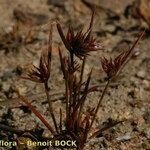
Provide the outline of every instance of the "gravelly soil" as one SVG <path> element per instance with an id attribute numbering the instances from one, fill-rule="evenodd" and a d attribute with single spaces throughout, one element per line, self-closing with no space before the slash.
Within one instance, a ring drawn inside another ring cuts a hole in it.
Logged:
<path id="1" fill-rule="evenodd" d="M 0 122 L 21 130 L 30 130 L 35 129 L 38 125 L 45 130 L 44 131 L 43 136 L 48 137 L 49 133 L 46 128 L 27 108 L 21 107 L 17 99 L 7 101 L 5 100 L 14 97 L 13 89 L 18 88 L 21 94 L 26 95 L 43 115 L 51 122 L 48 111 L 48 105 L 45 101 L 46 99 L 43 88 L 41 85 L 20 79 L 19 76 L 24 68 L 25 69 L 33 63 L 38 65 L 41 49 L 47 47 L 48 33 L 48 24 L 51 19 L 58 19 L 62 24 L 63 29 L 66 31 L 69 25 L 72 24 L 75 29 L 78 30 L 82 27 L 86 29 L 89 22 L 91 13 L 90 8 L 92 4 L 96 5 L 96 13 L 93 32 L 95 37 L 101 42 L 104 48 L 104 51 L 95 52 L 90 55 L 86 64 L 85 77 L 94 65 L 92 84 L 104 84 L 106 75 L 102 71 L 99 58 L 103 54 L 114 57 L 122 51 L 129 48 L 141 30 L 147 29 L 144 38 L 136 49 L 136 53 L 125 67 L 118 78 L 114 82 L 115 85 L 110 86 L 105 97 L 97 117 L 95 125 L 99 127 L 105 123 L 109 123 L 110 120 L 119 120 L 128 119 L 128 121 L 118 125 L 100 135 L 87 143 L 85 148 L 90 150 L 94 149 L 125 150 L 146 150 L 150 149 L 150 74 L 150 42 L 149 25 L 150 19 L 148 10 L 148 0 L 139 1 L 137 0 L 127 0 L 126 2 L 122 0 L 92 0 L 78 0 L 74 1 L 68 0 L 47 0 L 28 0 L 24 1 L 14 0 L 15 1 L 8 0 L 6 1 L 0 0 L 0 61 L 0 101 L 4 101 L 0 103 Z M 51 89 L 50 93 L 60 92 L 59 96 L 52 97 L 52 99 L 62 97 L 64 90 L 64 82 L 60 67 L 57 47 L 58 43 L 63 51 L 65 51 L 55 27 L 54 29 L 53 38 L 53 47 L 52 70 L 50 82 Z M 86 105 L 94 106 L 98 101 L 99 92 L 91 94 Z M 57 101 L 53 103 L 56 115 L 58 118 L 59 106 L 63 109 L 65 105 L 63 101 Z M 13 26 L 19 26 L 16 39 L 11 38 L 12 34 Z M 8 133 L 0 130 L 0 139 L 5 139 L 7 134 Z"/>

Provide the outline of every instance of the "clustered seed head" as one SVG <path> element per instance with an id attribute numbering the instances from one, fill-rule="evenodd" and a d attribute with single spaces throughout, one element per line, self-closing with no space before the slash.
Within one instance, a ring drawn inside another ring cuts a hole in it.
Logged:
<path id="1" fill-rule="evenodd" d="M 65 79 L 68 77 L 65 77 L 69 74 L 67 73 L 72 74 L 76 71 L 79 70 L 80 66 L 77 61 L 72 62 L 74 63 L 74 68 L 72 68 L 70 58 L 69 60 L 69 56 L 68 58 L 66 57 L 62 57 L 62 54 L 60 48 L 59 49 L 59 56 L 61 64 L 61 68 Z"/>
<path id="2" fill-rule="evenodd" d="M 93 51 L 97 51 L 99 48 L 98 42 L 97 44 L 96 41 L 93 37 L 92 35 L 91 37 L 91 30 L 88 31 L 84 34 L 82 31 L 82 30 L 76 33 L 78 34 L 75 35 L 72 27 L 71 26 L 68 30 L 68 32 L 66 38 L 66 39 L 69 43 L 70 47 L 69 51 L 74 54 L 81 59 L 89 54 L 89 52 Z"/>
<path id="3" fill-rule="evenodd" d="M 42 50 L 42 54 L 40 58 L 40 62 L 38 67 L 37 67 L 33 65 L 32 66 L 29 71 L 28 70 L 27 76 L 23 76 L 22 78 L 30 80 L 34 82 L 42 83 L 46 83 L 48 80 L 50 76 L 51 66 L 51 61 L 52 45 L 52 26 L 51 24 L 50 29 L 49 37 L 48 48 L 46 50 Z"/>
<path id="4" fill-rule="evenodd" d="M 132 52 L 133 55 L 134 51 L 133 51 L 134 49 L 137 45 L 142 37 L 143 37 L 144 33 L 145 32 L 142 32 L 135 42 L 134 42 L 132 46 L 129 50 L 125 51 L 120 54 L 119 54 L 113 61 L 111 57 L 109 60 L 106 58 L 105 57 L 101 58 L 101 64 L 103 69 L 107 75 L 108 78 L 111 79 L 109 78 L 114 78 L 117 74 L 128 58 L 129 58 Z"/>
<path id="5" fill-rule="evenodd" d="M 44 52 L 40 59 L 39 67 L 37 67 L 33 65 L 32 66 L 32 67 L 28 72 L 26 77 L 22 77 L 22 78 L 30 80 L 36 82 L 40 83 L 44 83 L 47 82 L 50 76 L 50 59 L 51 61 L 50 57 L 51 55 L 50 53 L 46 54 Z"/>
<path id="6" fill-rule="evenodd" d="M 83 30 L 81 30 L 75 34 L 75 33 L 72 26 L 69 27 L 66 37 L 64 34 L 61 27 L 60 23 L 57 22 L 57 28 L 61 38 L 66 48 L 70 53 L 75 55 L 81 59 L 82 59 L 86 56 L 90 54 L 88 53 L 92 51 L 96 51 L 102 48 L 101 47 L 101 46 L 92 35 L 92 28 L 94 16 L 94 10 L 91 18 L 90 25 L 90 26 L 88 30 L 84 33 L 83 34 Z"/>
<path id="7" fill-rule="evenodd" d="M 112 61 L 112 58 L 109 59 L 111 60 L 109 60 L 104 57 L 102 59 L 101 57 L 101 62 L 103 70 L 104 70 L 108 77 L 109 78 L 110 78 L 116 74 L 117 72 L 116 64 Z"/>

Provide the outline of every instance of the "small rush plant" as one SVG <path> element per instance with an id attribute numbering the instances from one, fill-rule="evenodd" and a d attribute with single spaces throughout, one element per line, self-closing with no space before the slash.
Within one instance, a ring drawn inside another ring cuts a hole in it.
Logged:
<path id="1" fill-rule="evenodd" d="M 48 47 L 46 50 L 42 50 L 42 54 L 40 58 L 40 62 L 38 67 L 33 65 L 23 78 L 35 82 L 43 84 L 45 92 L 49 106 L 49 110 L 53 123 L 53 125 L 46 120 L 42 115 L 30 102 L 26 97 L 21 95 L 17 92 L 19 99 L 25 103 L 37 117 L 38 117 L 51 133 L 52 136 L 48 138 L 54 141 L 57 140 L 61 141 L 62 140 L 68 141 L 69 140 L 76 141 L 76 146 L 70 147 L 66 145 L 65 147 L 60 145 L 59 148 L 74 148 L 80 150 L 84 149 L 85 144 L 92 138 L 94 138 L 105 130 L 110 128 L 123 121 L 115 121 L 110 125 L 106 127 L 98 129 L 92 129 L 103 99 L 110 84 L 113 79 L 117 77 L 122 68 L 133 54 L 135 48 L 143 36 L 144 32 L 141 33 L 133 44 L 128 50 L 124 51 L 113 59 L 112 58 L 108 59 L 105 57 L 100 57 L 100 62 L 103 70 L 106 74 L 107 78 L 106 83 L 102 91 L 97 104 L 93 109 L 85 111 L 85 103 L 87 99 L 88 94 L 92 92 L 98 91 L 98 86 L 91 86 L 90 84 L 92 77 L 92 68 L 89 73 L 86 80 L 83 82 L 83 77 L 85 73 L 85 65 L 87 60 L 90 53 L 94 51 L 102 50 L 101 44 L 93 37 L 92 32 L 95 11 L 93 11 L 91 17 L 90 23 L 88 29 L 84 33 L 82 29 L 76 33 L 71 25 L 69 28 L 66 35 L 64 33 L 60 23 L 56 20 L 55 24 L 51 23 L 50 27 Z M 56 116 L 54 112 L 54 108 L 49 94 L 49 87 L 48 82 L 50 78 L 51 72 L 52 43 L 52 34 L 54 24 L 65 47 L 68 52 L 68 56 L 63 56 L 61 49 L 62 48 L 58 48 L 59 52 L 59 56 L 61 68 L 63 74 L 65 86 L 65 116 L 62 112 L 62 109 L 60 109 L 60 115 L 59 120 Z M 83 63 L 79 63 L 80 60 Z"/>

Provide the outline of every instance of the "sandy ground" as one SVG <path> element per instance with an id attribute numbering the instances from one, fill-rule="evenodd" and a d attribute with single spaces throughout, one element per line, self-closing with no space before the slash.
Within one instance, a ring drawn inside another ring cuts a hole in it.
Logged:
<path id="1" fill-rule="evenodd" d="M 46 48 L 48 39 L 48 23 L 53 19 L 59 19 L 65 32 L 71 23 L 76 31 L 83 27 L 87 29 L 91 14 L 90 7 L 92 4 L 96 5 L 96 13 L 93 31 L 95 37 L 100 41 L 104 48 L 104 51 L 95 52 L 90 55 L 86 64 L 85 79 L 90 70 L 94 66 L 91 84 L 104 85 L 106 75 L 103 73 L 100 62 L 100 56 L 105 55 L 114 57 L 122 51 L 128 49 L 142 30 L 147 29 L 144 37 L 140 44 L 136 49 L 136 53 L 125 67 L 119 76 L 109 88 L 103 102 L 94 126 L 100 127 L 112 120 L 120 120 L 127 119 L 129 120 L 106 131 L 101 135 L 87 143 L 85 149 L 94 150 L 104 149 L 109 150 L 146 150 L 150 149 L 150 63 L 150 36 L 149 32 L 150 22 L 150 4 L 148 0 L 92 0 L 78 0 L 74 1 L 70 0 L 28 0 L 24 1 L 18 0 L 0 0 L 0 61 L 0 102 L 0 122 L 21 130 L 33 130 L 39 126 L 44 130 L 43 136 L 48 137 L 49 133 L 44 125 L 26 108 L 20 106 L 18 100 L 6 100 L 15 97 L 13 89 L 18 88 L 21 94 L 26 95 L 43 115 L 51 122 L 48 111 L 48 104 L 45 102 L 46 98 L 44 94 L 42 85 L 36 84 L 19 78 L 23 70 L 33 63 L 38 64 L 39 59 L 42 48 Z M 61 73 L 57 47 L 59 43 L 63 52 L 66 53 L 56 29 L 54 27 L 53 38 L 53 53 L 51 78 L 49 82 L 51 89 L 50 94 L 55 93 L 60 93 L 60 96 L 55 96 L 51 99 L 59 98 L 64 91 L 63 77 Z M 98 101 L 99 92 L 95 92 L 90 95 L 86 105 L 94 107 Z M 58 117 L 59 105 L 63 110 L 65 103 L 61 101 L 57 101 L 53 103 L 56 115 Z M 5 140 L 15 136 L 0 129 L 0 139 Z M 12 34 L 13 27 L 17 31 L 17 35 Z M 1 149 L 8 149 L 6 148 L 0 148 Z"/>

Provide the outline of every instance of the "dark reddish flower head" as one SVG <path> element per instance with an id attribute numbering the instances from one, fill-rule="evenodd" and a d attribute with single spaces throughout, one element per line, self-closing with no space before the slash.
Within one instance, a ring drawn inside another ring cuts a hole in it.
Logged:
<path id="1" fill-rule="evenodd" d="M 65 57 L 62 57 L 62 54 L 60 48 L 58 48 L 59 50 L 59 55 L 61 66 L 62 71 L 65 79 L 67 78 L 68 74 L 71 74 L 78 70 L 79 70 L 80 67 L 78 63 L 76 62 L 78 61 L 74 61 L 74 69 L 72 69 L 70 59 Z"/>
<path id="2" fill-rule="evenodd" d="M 124 64 L 131 54 L 136 46 L 139 42 L 143 36 L 144 35 L 144 31 L 143 31 L 138 38 L 134 43 L 130 49 L 124 52 L 123 52 L 119 55 L 118 55 L 113 61 L 111 57 L 109 60 L 105 58 L 106 57 L 101 58 L 101 62 L 103 70 L 104 70 L 107 75 L 109 79 L 114 77 L 116 76 L 118 72 Z"/>
<path id="3" fill-rule="evenodd" d="M 93 51 L 97 51 L 97 50 L 101 49 L 101 48 L 100 44 L 96 42 L 96 38 L 95 40 L 91 34 L 92 33 L 92 29 L 94 17 L 95 12 L 93 10 L 93 12 L 90 23 L 89 29 L 88 29 L 84 34 L 82 30 L 80 31 L 75 34 L 75 33 L 72 27 L 70 26 L 68 30 L 67 35 L 65 36 L 62 30 L 61 26 L 57 21 L 57 28 L 61 38 L 65 46 L 69 52 L 75 55 L 81 59 L 89 54 L 89 52 Z"/>
<path id="4" fill-rule="evenodd" d="M 40 59 L 40 62 L 39 67 L 37 67 L 33 65 L 31 69 L 28 71 L 27 76 L 28 77 L 22 77 L 22 78 L 30 80 L 36 82 L 43 83 L 47 82 L 50 76 L 50 54 L 46 55 L 48 56 L 43 56 L 46 54 L 43 54 Z"/>
<path id="5" fill-rule="evenodd" d="M 113 75 L 114 77 L 117 72 L 116 64 L 112 61 L 112 58 L 109 59 L 111 60 L 109 60 L 104 57 L 102 59 L 101 57 L 101 62 L 103 70 L 104 70 L 108 77 L 109 78 L 113 77 Z"/>
<path id="6" fill-rule="evenodd" d="M 47 50 L 43 50 L 42 53 L 40 60 L 39 66 L 37 67 L 33 65 L 32 66 L 30 70 L 28 71 L 27 76 L 23 77 L 22 78 L 30 80 L 36 82 L 42 83 L 46 83 L 48 80 L 50 76 L 51 64 L 51 60 L 52 44 L 52 25 L 51 25 L 49 37 L 48 49 Z"/>

